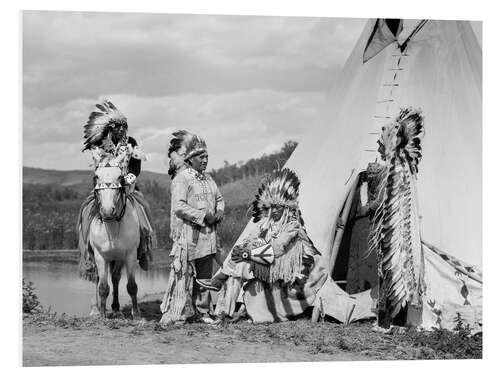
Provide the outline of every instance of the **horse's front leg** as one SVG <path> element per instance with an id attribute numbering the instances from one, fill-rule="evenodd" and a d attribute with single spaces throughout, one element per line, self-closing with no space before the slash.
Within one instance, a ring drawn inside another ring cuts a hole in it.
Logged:
<path id="1" fill-rule="evenodd" d="M 124 263 L 121 261 L 112 261 L 110 264 L 110 270 L 113 289 L 112 293 L 113 293 L 112 297 L 113 299 L 111 307 L 113 312 L 113 316 L 121 318 L 124 315 L 120 312 L 119 295 L 119 284 L 121 277 L 121 271 Z"/>
<path id="2" fill-rule="evenodd" d="M 141 314 L 137 302 L 137 294 L 138 288 L 135 279 L 135 273 L 137 265 L 137 257 L 136 252 L 131 252 L 127 259 L 126 265 L 127 277 L 127 290 L 131 298 L 132 304 L 132 309 L 131 311 L 133 319 L 141 319 Z"/>
<path id="3" fill-rule="evenodd" d="M 106 302 L 109 295 L 110 290 L 108 282 L 108 269 L 109 263 L 98 253 L 100 252 L 95 252 L 95 261 L 97 266 L 99 278 L 98 285 L 98 292 L 100 300 L 100 313 L 101 317 L 106 317 Z"/>
<path id="4" fill-rule="evenodd" d="M 132 319 L 141 319 L 141 312 L 137 304 L 137 284 L 135 281 L 135 271 L 137 267 L 137 255 L 135 251 L 129 254 L 125 266 L 127 270 L 127 291 L 132 301 Z"/>

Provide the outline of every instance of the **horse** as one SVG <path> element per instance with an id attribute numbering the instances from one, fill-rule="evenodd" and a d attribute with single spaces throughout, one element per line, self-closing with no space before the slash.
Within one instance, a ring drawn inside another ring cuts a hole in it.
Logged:
<path id="1" fill-rule="evenodd" d="M 99 309 L 95 305 L 91 312 L 91 316 L 106 317 L 106 303 L 110 290 L 108 282 L 108 273 L 110 273 L 113 287 L 113 298 L 111 307 L 114 315 L 123 316 L 120 311 L 119 296 L 119 283 L 123 267 L 125 267 L 127 275 L 127 290 L 132 300 L 132 319 L 140 319 L 141 314 L 137 304 L 137 294 L 138 288 L 135 279 L 135 275 L 137 264 L 137 252 L 140 242 L 140 225 L 137 211 L 132 204 L 126 204 L 129 200 L 124 178 L 123 156 L 119 156 L 113 159 L 102 160 L 96 164 L 94 179 L 94 198 L 99 212 L 90 223 L 89 234 L 89 244 L 93 251 L 98 276 L 97 291 L 100 300 Z"/>

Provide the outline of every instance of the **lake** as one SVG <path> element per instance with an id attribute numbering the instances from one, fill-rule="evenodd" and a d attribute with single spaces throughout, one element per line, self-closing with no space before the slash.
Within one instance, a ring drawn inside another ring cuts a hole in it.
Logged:
<path id="1" fill-rule="evenodd" d="M 46 308 L 51 307 L 51 312 L 64 313 L 79 316 L 89 316 L 91 301 L 95 299 L 95 285 L 78 277 L 78 264 L 70 262 L 28 261 L 23 261 L 23 278 L 27 281 L 32 281 L 35 285 L 35 292 L 39 298 L 41 304 Z M 136 273 L 136 280 L 139 288 L 138 295 L 139 299 L 147 294 L 158 293 L 163 293 L 166 289 L 168 278 L 168 267 L 158 269 L 153 269 L 146 272 L 140 269 Z M 122 308 L 130 303 L 130 297 L 125 289 L 127 280 L 125 271 L 123 270 L 120 286 L 120 304 Z M 110 309 L 112 300 L 111 293 L 108 299 L 107 308 Z"/>

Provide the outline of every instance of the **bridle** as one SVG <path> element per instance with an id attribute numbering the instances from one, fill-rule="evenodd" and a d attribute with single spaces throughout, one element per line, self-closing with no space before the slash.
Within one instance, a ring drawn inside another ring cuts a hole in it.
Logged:
<path id="1" fill-rule="evenodd" d="M 99 210 L 98 214 L 101 222 L 106 221 L 115 221 L 120 222 L 123 217 L 125 212 L 128 195 L 126 191 L 125 181 L 123 174 L 121 174 L 118 182 L 104 183 L 96 183 L 97 176 L 94 176 L 94 186 L 93 191 L 94 197 L 98 207 L 102 206 L 101 205 L 98 192 L 99 190 L 112 189 L 119 189 L 120 194 L 119 196 L 119 200 L 121 203 L 121 209 L 118 215 L 114 215 L 113 219 L 109 220 L 104 220 Z M 106 163 L 99 163 L 96 169 L 98 168 L 117 167 L 121 167 L 116 163 L 108 162 Z"/>

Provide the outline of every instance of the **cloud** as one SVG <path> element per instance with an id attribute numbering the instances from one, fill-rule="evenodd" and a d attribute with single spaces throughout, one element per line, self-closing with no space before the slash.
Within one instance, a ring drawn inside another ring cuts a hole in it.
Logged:
<path id="1" fill-rule="evenodd" d="M 296 140 L 317 122 L 320 105 L 359 35 L 365 21 L 351 19 L 244 16 L 226 16 L 25 11 L 23 16 L 23 153 L 25 165 L 64 169 L 84 168 L 88 164 L 80 151 L 82 140 L 82 128 L 95 104 L 104 98 L 110 98 L 128 118 L 131 133 L 151 157 L 143 168 L 156 171 L 166 171 L 164 161 L 167 144 L 172 130 L 186 128 L 206 138 L 210 152 L 210 168 L 218 168 L 226 160 L 232 163 L 272 151 L 290 139 Z"/>
<path id="2" fill-rule="evenodd" d="M 304 132 L 318 121 L 318 111 L 326 96 L 316 92 L 279 92 L 267 90 L 254 90 L 230 93 L 216 94 L 191 94 L 151 98 L 123 95 L 114 95 L 108 98 L 127 116 L 129 127 L 129 134 L 137 139 L 144 151 L 152 156 L 144 167 L 150 170 L 165 171 L 164 157 L 172 132 L 176 129 L 186 129 L 199 135 L 207 141 L 210 157 L 210 168 L 222 167 L 224 160 L 235 162 L 278 149 L 287 140 L 300 138 Z M 57 158 L 40 151 L 49 149 L 56 150 L 61 148 L 65 149 L 66 160 L 60 160 L 61 168 L 81 168 L 80 150 L 84 124 L 95 103 L 91 100 L 76 100 L 61 106 L 53 106 L 42 109 L 25 108 L 24 129 L 24 159 L 26 164 L 38 166 L 49 165 L 53 166 Z M 45 123 L 50 123 L 52 127 L 41 127 Z"/>
<path id="3" fill-rule="evenodd" d="M 23 144 L 23 166 L 40 167 L 45 169 L 68 170 L 85 169 L 90 168 L 92 160 L 90 154 L 80 152 L 81 146 L 81 142 L 58 142 L 42 143 L 31 142 Z"/>
<path id="4" fill-rule="evenodd" d="M 25 11 L 23 15 L 23 160 L 25 165 L 57 169 L 80 169 L 88 166 L 89 158 L 80 152 L 82 144 L 82 128 L 95 104 L 104 98 L 110 98 L 128 118 L 131 135 L 137 139 L 151 159 L 143 165 L 145 169 L 162 172 L 167 169 L 164 162 L 167 144 L 174 129 L 188 129 L 206 138 L 210 153 L 209 169 L 222 166 L 225 160 L 232 163 L 274 151 L 288 140 L 298 140 L 317 124 L 325 97 L 360 34 L 365 21 L 358 19 L 246 16 L 231 16 Z M 482 36 L 482 24 L 475 22 L 473 27 L 478 36 Z"/>
<path id="5" fill-rule="evenodd" d="M 25 12 L 23 21 L 24 100 L 27 105 L 41 107 L 79 98 L 85 98 L 112 93 L 145 96 L 159 96 L 192 93 L 213 93 L 257 89 L 296 91 L 324 90 L 328 84 L 326 77 L 333 77 L 339 70 L 359 33 L 363 21 L 347 19 L 235 16 L 172 15 L 56 12 L 38 12 Z"/>

